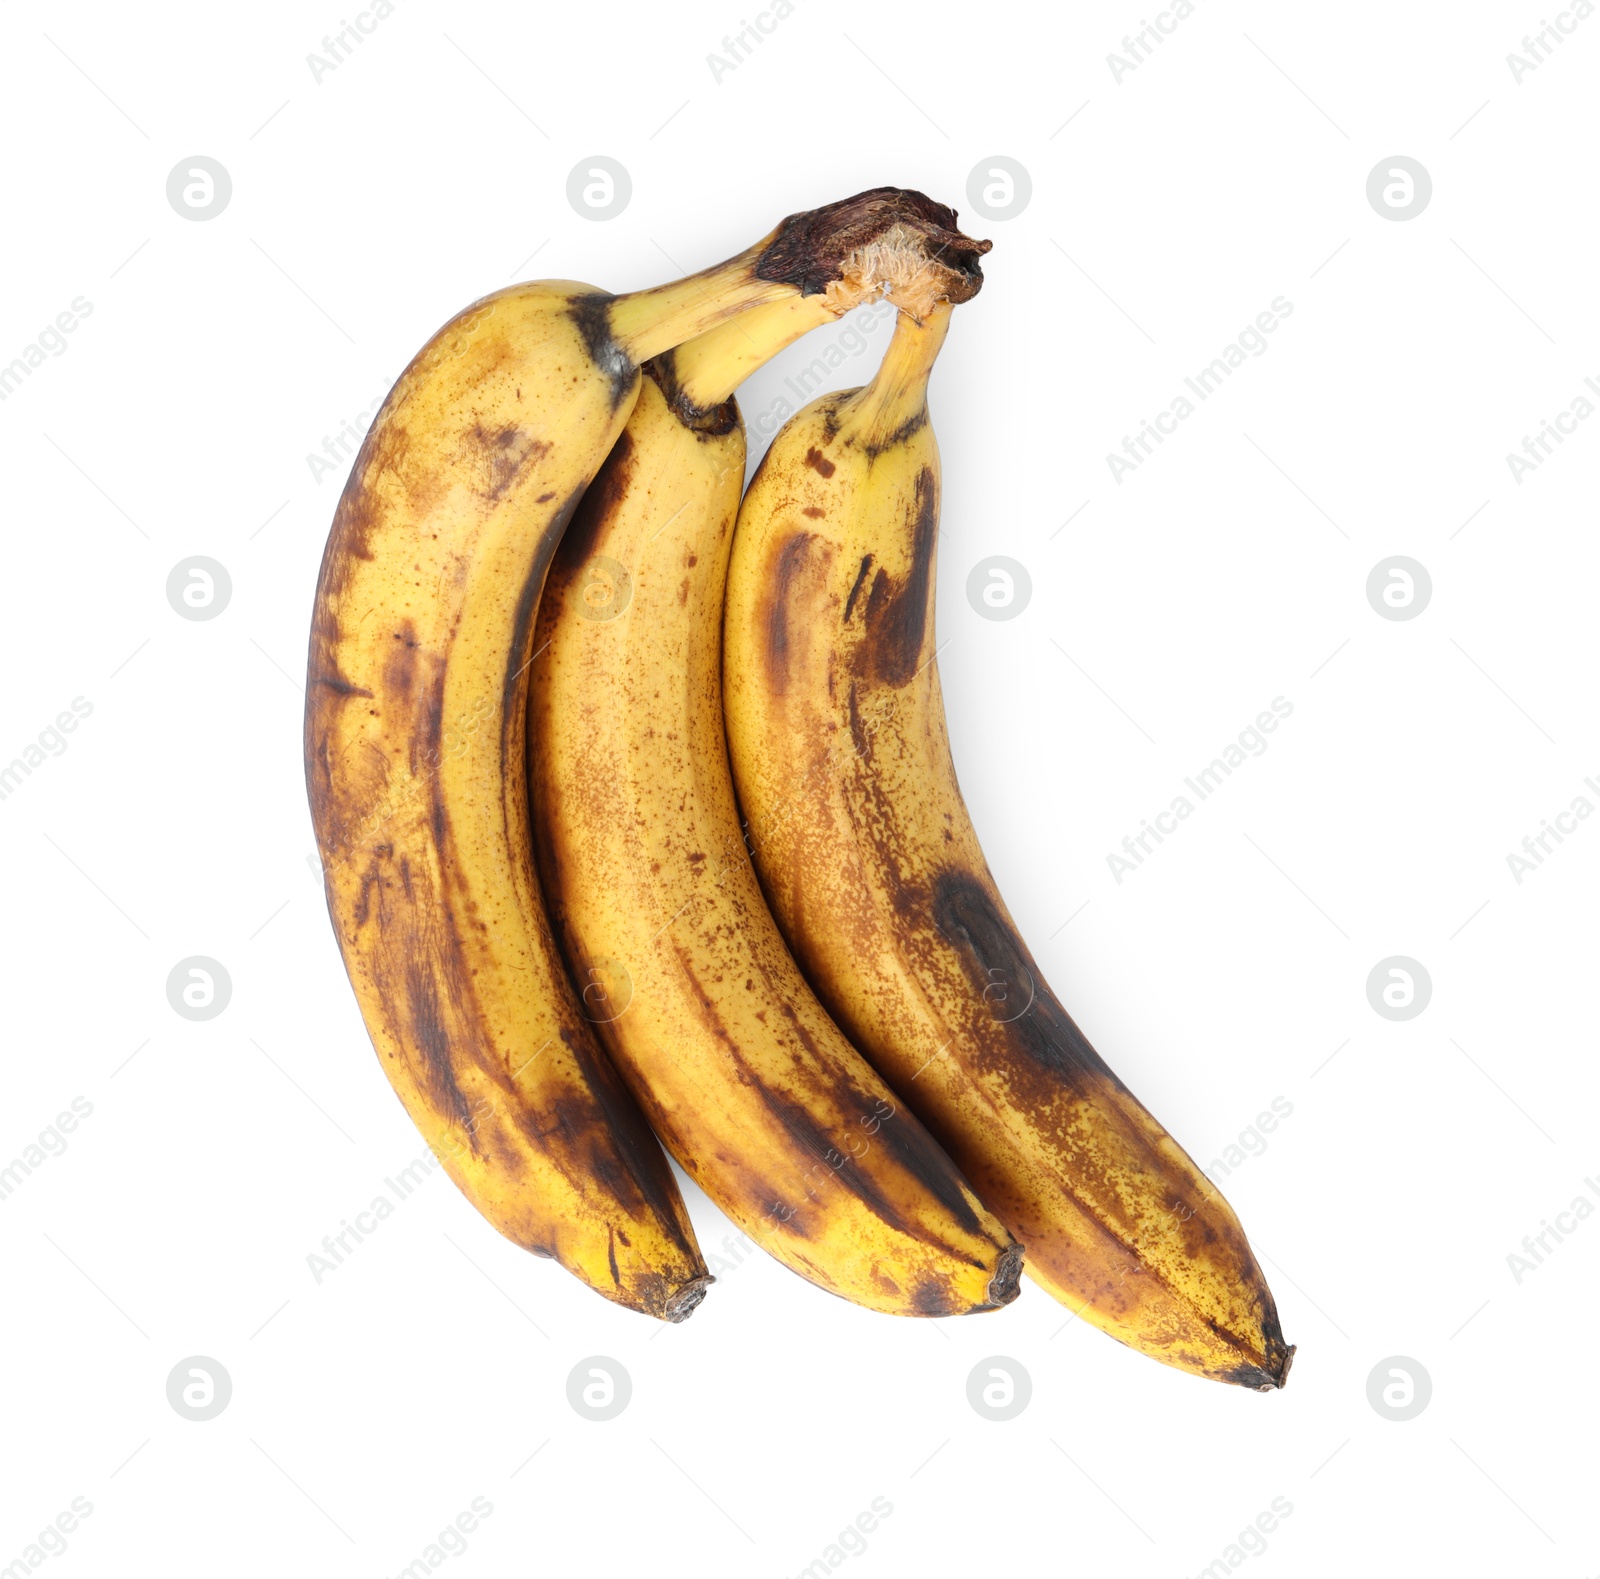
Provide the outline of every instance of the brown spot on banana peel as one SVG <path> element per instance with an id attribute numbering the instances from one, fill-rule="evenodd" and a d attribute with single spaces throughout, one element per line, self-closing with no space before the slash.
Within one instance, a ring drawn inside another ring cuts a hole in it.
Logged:
<path id="1" fill-rule="evenodd" d="M 896 1233 L 932 1242 L 920 1228 L 901 1214 L 871 1176 L 853 1167 L 853 1159 L 835 1147 L 829 1135 L 802 1101 L 775 1087 L 770 1080 L 760 1079 L 746 1061 L 736 1054 L 743 1075 L 757 1091 L 764 1105 L 799 1151 L 836 1173 L 851 1168 L 848 1188 L 863 1201 L 877 1218 Z M 830 1157 L 841 1158 L 837 1164 Z"/>
<path id="2" fill-rule="evenodd" d="M 440 975 L 453 987 L 461 983 L 458 962 L 445 958 L 423 959 L 411 954 L 401 965 L 405 1005 L 410 1019 L 406 1041 L 420 1050 L 426 1063 L 426 1090 L 435 1109 L 468 1131 L 474 1152 L 478 1147 L 477 1131 L 471 1128 L 472 1109 L 460 1087 L 455 1068 L 453 1039 L 440 1004 Z M 464 1008 L 463 999 L 451 997 L 452 1005 Z"/>
<path id="3" fill-rule="evenodd" d="M 330 690 L 340 696 L 372 699 L 374 693 L 366 688 L 357 686 L 336 674 L 314 674 L 310 676 L 312 685 Z"/>
<path id="4" fill-rule="evenodd" d="M 636 463 L 635 447 L 631 436 L 625 428 L 580 499 L 560 542 L 559 564 L 572 567 L 575 575 L 592 555 L 594 542 L 619 501 L 630 487 Z"/>
<path id="5" fill-rule="evenodd" d="M 553 555 L 586 491 L 582 486 L 571 493 L 556 514 L 550 527 L 542 534 L 538 553 L 530 566 L 515 608 L 513 631 L 502 687 L 501 706 L 501 766 L 504 782 L 518 787 L 524 783 L 524 751 L 526 728 L 527 669 L 532 660 L 532 642 L 539 601 Z M 508 841 L 512 841 L 512 829 L 506 828 Z"/>
<path id="6" fill-rule="evenodd" d="M 430 355 L 431 343 L 412 362 L 390 392 L 362 442 L 336 509 L 317 582 L 319 613 L 337 608 L 356 563 L 373 561 L 370 539 L 386 511 L 380 500 L 379 483 L 386 480 L 399 484 L 411 509 L 421 512 L 437 498 L 442 485 L 432 471 L 410 465 L 410 436 L 401 413 L 413 376 Z M 337 642 L 337 627 L 324 633 L 330 643 Z"/>
<path id="7" fill-rule="evenodd" d="M 576 1119 L 579 1135 L 585 1138 L 589 1155 L 582 1164 L 584 1176 L 600 1178 L 623 1202 L 643 1201 L 665 1222 L 676 1223 L 677 1187 L 660 1144 L 611 1063 L 588 1036 L 564 1032 L 563 1041 L 576 1054 L 593 1098 L 593 1107 L 568 1115 Z M 672 1235 L 691 1260 L 697 1258 L 692 1235 Z"/>
<path id="8" fill-rule="evenodd" d="M 902 446 L 928 423 L 928 413 L 925 405 L 921 410 L 909 417 L 902 425 L 886 435 L 873 439 L 862 437 L 855 441 L 858 448 L 871 460 L 888 453 Z"/>
<path id="9" fill-rule="evenodd" d="M 677 371 L 676 358 L 671 350 L 645 363 L 642 372 L 653 379 L 660 388 L 669 408 L 685 428 L 708 440 L 724 436 L 739 426 L 741 419 L 737 402 L 732 398 L 710 407 L 696 405 L 682 387 Z"/>
<path id="10" fill-rule="evenodd" d="M 383 680 L 386 701 L 406 709 L 412 704 L 416 677 L 418 643 L 413 623 L 409 619 L 402 622 L 400 629 L 394 633 L 394 646 L 384 667 Z"/>
<path id="11" fill-rule="evenodd" d="M 496 502 L 513 486 L 525 467 L 540 460 L 550 452 L 550 444 L 535 438 L 514 425 L 505 425 L 491 431 L 476 423 L 462 441 L 463 455 L 457 458 L 464 470 L 476 471 L 480 476 L 478 491 L 484 501 Z"/>
<path id="12" fill-rule="evenodd" d="M 871 552 L 862 556 L 858 572 L 844 607 L 843 622 L 848 625 L 857 599 L 864 583 L 873 559 Z M 823 512 L 818 509 L 817 513 L 819 517 Z M 806 514 L 811 514 L 809 507 Z"/>
<path id="13" fill-rule="evenodd" d="M 1098 1085 L 1107 1082 L 1125 1096 L 1128 1090 L 1094 1049 L 1040 977 L 1024 944 L 996 909 L 984 884 L 965 871 L 944 871 L 933 881 L 932 920 L 955 946 L 974 992 L 981 1001 L 996 980 L 1013 987 L 1027 981 L 1035 986 L 1029 1010 L 1008 1024 L 1007 1041 L 1027 1054 L 1027 1066 L 1039 1070 L 1035 1088 L 1022 1094 L 1025 1100 L 1044 1101 L 1066 1089 L 1087 1098 Z"/>
<path id="14" fill-rule="evenodd" d="M 769 590 L 763 624 L 766 635 L 767 669 L 764 677 L 772 695 L 782 695 L 787 687 L 790 634 L 788 619 L 788 603 L 797 580 L 813 568 L 808 562 L 814 549 L 818 550 L 816 571 L 824 574 L 833 553 L 832 547 L 810 533 L 798 532 L 777 543 L 772 554 L 772 569 L 767 581 Z"/>
<path id="15" fill-rule="evenodd" d="M 925 1243 L 948 1255 L 955 1253 L 939 1237 L 899 1211 L 868 1170 L 856 1167 L 852 1156 L 839 1152 L 805 1105 L 773 1087 L 769 1081 L 755 1081 L 762 1100 L 797 1146 L 834 1174 L 849 1174 L 844 1186 L 865 1203 L 875 1216 L 897 1234 Z M 890 1122 L 896 1120 L 901 1142 L 889 1149 L 896 1162 L 981 1235 L 982 1223 L 962 1189 L 946 1156 L 910 1112 L 902 1112 L 883 1122 L 871 1141 L 882 1140 Z M 961 1314 L 992 1307 L 989 1303 L 977 1307 L 935 1275 L 928 1274 L 918 1288 L 913 1300 L 919 1314 L 937 1316 Z M 1023 1248 L 1013 1242 L 999 1250 L 987 1290 L 993 1303 L 997 1283 L 1003 1291 L 1009 1281 L 1014 1298 L 1016 1275 L 1010 1268 L 1020 1266 Z M 797 1225 L 798 1212 L 784 1223 L 785 1228 Z"/>
<path id="16" fill-rule="evenodd" d="M 807 450 L 804 463 L 825 480 L 830 478 L 836 473 L 836 464 L 821 454 L 819 450 L 814 447 Z"/>
<path id="17" fill-rule="evenodd" d="M 852 1084 L 838 1089 L 839 1100 L 853 1104 L 855 1111 L 846 1110 L 843 1116 L 881 1144 L 900 1170 L 920 1184 L 965 1230 L 979 1237 L 986 1233 L 977 1202 L 968 1191 L 949 1158 L 920 1121 L 908 1112 L 878 1115 L 876 1095 Z M 798 1039 L 815 1058 L 823 1056 L 790 1004 L 780 1006 Z M 939 1242 L 904 1222 L 897 1214 L 882 1219 L 934 1244 Z M 866 1126 L 877 1118 L 877 1129 L 868 1132 Z M 907 1122 L 890 1124 L 894 1118 L 903 1118 Z"/>
<path id="18" fill-rule="evenodd" d="M 849 685 L 846 703 L 852 741 L 857 756 L 864 762 L 872 761 L 872 747 L 871 738 L 861 714 L 856 684 L 853 680 Z"/>
<path id="19" fill-rule="evenodd" d="M 357 930 L 364 929 L 370 918 L 373 891 L 381 887 L 382 877 L 376 856 L 362 874 L 357 902 L 353 911 L 353 917 Z"/>
<path id="20" fill-rule="evenodd" d="M 937 533 L 937 482 L 931 469 L 924 467 L 918 475 L 911 507 L 914 517 L 910 533 L 912 557 L 906 576 L 896 582 L 881 566 L 873 577 L 863 615 L 864 632 L 857 659 L 872 677 L 896 689 L 908 683 L 918 671 L 929 610 Z"/>
<path id="21" fill-rule="evenodd" d="M 598 292 L 570 297 L 568 311 L 578 328 L 593 363 L 608 378 L 613 412 L 619 409 L 631 391 L 638 374 L 637 369 L 615 336 L 610 313 L 611 303 L 617 299 L 614 295 Z"/>

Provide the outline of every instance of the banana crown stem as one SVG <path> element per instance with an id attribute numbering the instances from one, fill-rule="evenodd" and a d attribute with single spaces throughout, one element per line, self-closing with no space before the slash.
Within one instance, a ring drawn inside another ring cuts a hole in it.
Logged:
<path id="1" fill-rule="evenodd" d="M 841 430 L 871 448 L 885 444 L 925 410 L 928 380 L 948 330 L 953 305 L 947 300 L 936 303 L 921 321 L 902 309 L 884 358 L 871 383 L 842 400 L 838 412 Z"/>
<path id="2" fill-rule="evenodd" d="M 955 227 L 955 212 L 915 191 L 885 187 L 786 218 L 767 236 L 728 261 L 669 284 L 613 298 L 606 308 L 615 345 L 637 366 L 749 309 L 800 298 L 823 297 L 834 317 L 881 293 L 920 320 L 930 315 L 937 300 L 966 301 L 982 287 L 981 259 L 991 244 L 963 236 Z"/>
<path id="3" fill-rule="evenodd" d="M 796 296 L 752 309 L 677 347 L 670 355 L 679 395 L 693 408 L 704 410 L 724 403 L 747 377 L 812 329 L 837 320 L 842 310 L 826 293 L 807 296 Z"/>
<path id="4" fill-rule="evenodd" d="M 614 338 L 636 366 L 754 307 L 796 299 L 800 294 L 793 285 L 760 280 L 755 271 L 765 245 L 761 243 L 727 262 L 672 283 L 618 297 L 609 304 L 609 317 Z"/>

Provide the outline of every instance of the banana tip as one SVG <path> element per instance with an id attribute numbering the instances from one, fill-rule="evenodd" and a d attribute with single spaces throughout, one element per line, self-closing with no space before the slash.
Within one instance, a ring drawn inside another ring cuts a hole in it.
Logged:
<path id="1" fill-rule="evenodd" d="M 1292 1345 L 1283 1345 L 1279 1342 L 1273 1342 L 1263 1363 L 1244 1363 L 1227 1370 L 1209 1373 L 1217 1379 L 1240 1387 L 1265 1393 L 1277 1391 L 1285 1387 L 1296 1348 Z"/>
<path id="2" fill-rule="evenodd" d="M 1014 1301 L 1019 1296 L 1025 1251 L 1022 1245 L 1013 1243 L 1002 1252 L 998 1260 L 995 1273 L 988 1286 L 988 1301 L 978 1309 L 983 1310 L 998 1309 Z"/>
<path id="3" fill-rule="evenodd" d="M 1241 1367 L 1242 1374 L 1236 1374 L 1236 1379 L 1258 1391 L 1265 1393 L 1281 1390 L 1286 1386 L 1288 1376 L 1296 1349 L 1295 1345 L 1288 1345 L 1282 1351 L 1282 1357 L 1275 1371 L 1262 1366 Z"/>
<path id="4" fill-rule="evenodd" d="M 1281 1365 L 1274 1380 L 1262 1389 L 1263 1391 L 1280 1390 L 1285 1387 L 1294 1356 L 1296 1352 L 1296 1346 L 1290 1345 L 1286 1347 Z"/>
<path id="5" fill-rule="evenodd" d="M 702 1302 L 710 1286 L 716 1280 L 712 1275 L 708 1274 L 690 1280 L 678 1289 L 668 1300 L 663 1311 L 663 1319 L 672 1324 L 678 1324 L 687 1319 Z"/>

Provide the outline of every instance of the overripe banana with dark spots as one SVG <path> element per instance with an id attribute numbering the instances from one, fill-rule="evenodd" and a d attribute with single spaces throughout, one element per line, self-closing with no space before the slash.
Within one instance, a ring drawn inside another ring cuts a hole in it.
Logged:
<path id="1" fill-rule="evenodd" d="M 1046 984 L 997 891 L 964 806 L 950 755 L 935 653 L 934 592 L 940 476 L 925 387 L 950 316 L 942 306 L 918 321 L 902 314 L 880 372 L 866 389 L 816 400 L 781 430 L 742 503 L 726 593 L 724 686 L 731 763 L 761 884 L 797 961 L 833 1017 L 947 1149 L 989 1207 L 1028 1248 L 1028 1274 L 1084 1319 L 1161 1362 L 1210 1378 L 1265 1390 L 1282 1386 L 1290 1361 L 1271 1294 L 1235 1214 L 1201 1171 L 1099 1057 Z"/>
<path id="2" fill-rule="evenodd" d="M 731 392 L 749 370 L 834 313 L 821 296 L 757 310 L 649 363 L 637 406 L 556 553 L 540 607 L 530 703 L 529 756 L 536 856 L 558 938 L 589 1003 L 600 1038 L 660 1137 L 688 1173 L 748 1236 L 810 1282 L 864 1306 L 893 1314 L 939 1316 L 991 1309 L 1016 1297 L 1023 1250 L 979 1202 L 948 1156 L 842 1035 L 800 976 L 764 901 L 743 842 L 724 745 L 720 681 L 723 586 L 745 469 L 745 437 Z"/>
<path id="3" fill-rule="evenodd" d="M 485 298 L 444 326 L 404 372 L 365 439 L 334 519 L 317 589 L 308 670 L 304 760 L 333 926 L 369 1033 L 399 1098 L 460 1188 L 493 1225 L 525 1249 L 554 1258 L 610 1300 L 673 1321 L 689 1313 L 710 1282 L 666 1159 L 586 1022 L 556 947 L 531 862 L 524 748 L 533 623 L 549 559 L 583 493 L 634 410 L 642 362 L 752 306 L 819 295 L 848 302 L 878 281 L 880 248 L 902 233 L 942 246 L 939 209 L 917 194 L 884 189 L 791 219 L 733 260 L 668 286 L 619 297 L 565 281 L 515 285 Z"/>

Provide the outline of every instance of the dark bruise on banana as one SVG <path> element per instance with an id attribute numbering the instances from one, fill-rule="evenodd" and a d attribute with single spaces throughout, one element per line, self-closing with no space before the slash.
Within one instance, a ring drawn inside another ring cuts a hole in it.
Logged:
<path id="1" fill-rule="evenodd" d="M 730 743 L 762 885 L 806 974 L 831 1013 L 941 1141 L 987 1203 L 1028 1248 L 1028 1272 L 1057 1297 L 1123 1341 L 1185 1370 L 1264 1391 L 1283 1385 L 1291 1357 L 1269 1289 L 1235 1215 L 1212 1184 L 1102 1060 L 1046 984 L 999 896 L 961 802 L 948 754 L 933 627 L 939 484 L 937 452 L 914 375 L 909 400 L 874 388 L 815 401 L 772 446 L 745 502 L 727 612 Z M 896 959 L 886 973 L 861 962 Z"/>

